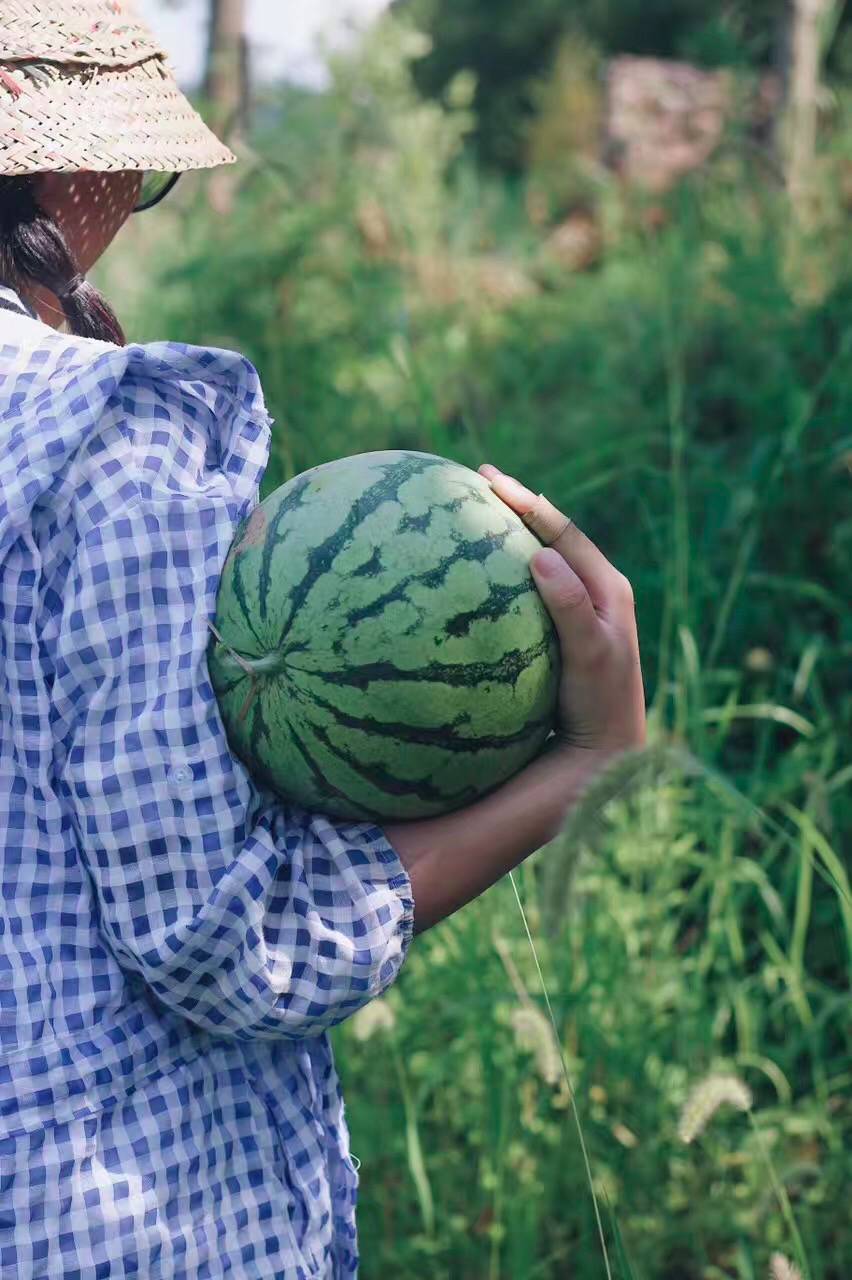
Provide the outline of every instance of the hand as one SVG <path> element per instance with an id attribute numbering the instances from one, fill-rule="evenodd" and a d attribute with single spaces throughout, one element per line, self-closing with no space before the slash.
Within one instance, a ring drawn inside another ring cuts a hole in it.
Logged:
<path id="1" fill-rule="evenodd" d="M 534 534 L 550 545 L 535 554 L 530 564 L 534 579 L 557 630 L 562 658 L 557 737 L 563 745 L 610 754 L 643 746 L 646 733 L 645 704 L 633 594 L 630 583 L 573 523 L 554 541 L 567 519 L 547 499 L 534 493 L 487 463 L 478 469 L 501 499 L 527 521 Z"/>

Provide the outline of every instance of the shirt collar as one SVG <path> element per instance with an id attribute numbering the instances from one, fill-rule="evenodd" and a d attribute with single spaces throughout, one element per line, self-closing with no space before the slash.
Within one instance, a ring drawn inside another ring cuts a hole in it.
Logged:
<path id="1" fill-rule="evenodd" d="M 0 282 L 0 300 L 16 308 L 33 319 L 38 318 L 36 313 L 21 297 L 12 287 Z"/>

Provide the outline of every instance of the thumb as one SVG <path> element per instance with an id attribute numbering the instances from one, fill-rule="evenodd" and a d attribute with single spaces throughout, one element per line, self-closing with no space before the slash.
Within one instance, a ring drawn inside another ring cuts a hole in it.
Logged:
<path id="1" fill-rule="evenodd" d="M 537 586 L 557 630 L 563 659 L 582 660 L 599 646 L 602 626 L 585 584 L 560 553 L 550 547 L 534 553 L 530 566 Z"/>

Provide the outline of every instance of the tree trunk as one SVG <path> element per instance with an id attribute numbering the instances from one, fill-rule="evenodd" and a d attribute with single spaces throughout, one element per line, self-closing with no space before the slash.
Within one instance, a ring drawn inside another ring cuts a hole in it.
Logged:
<path id="1" fill-rule="evenodd" d="M 226 128 L 239 119 L 247 104 L 245 41 L 245 0 L 210 0 L 207 61 L 203 93 L 213 109 L 215 128 Z"/>
<path id="2" fill-rule="evenodd" d="M 788 44 L 789 56 L 787 72 L 784 154 L 787 186 L 795 212 L 801 217 L 806 217 L 817 138 L 818 95 L 821 69 L 823 25 L 833 6 L 834 0 L 793 0 Z"/>
<path id="3" fill-rule="evenodd" d="M 245 32 L 245 0 L 209 0 L 208 52 L 204 82 L 204 96 L 210 107 L 210 122 L 215 131 L 232 146 L 238 145 L 239 136 L 246 131 L 249 112 L 250 81 L 247 42 Z M 233 203 L 235 174 L 226 168 L 215 172 L 210 181 L 210 199 L 214 207 L 222 213 L 228 213 Z"/>

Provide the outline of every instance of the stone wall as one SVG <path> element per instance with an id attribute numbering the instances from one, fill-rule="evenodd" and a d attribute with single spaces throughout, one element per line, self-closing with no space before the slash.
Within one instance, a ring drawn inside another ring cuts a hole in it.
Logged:
<path id="1" fill-rule="evenodd" d="M 703 70 L 686 62 L 620 55 L 609 62 L 606 80 L 605 159 L 624 178 L 657 193 L 669 189 L 678 178 L 702 165 L 719 145 L 734 107 L 735 83 L 728 72 Z M 766 75 L 747 105 L 748 127 L 758 141 L 770 125 L 780 92 L 775 76 Z"/>

